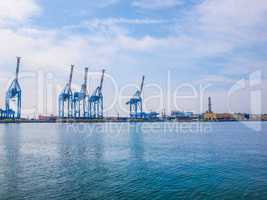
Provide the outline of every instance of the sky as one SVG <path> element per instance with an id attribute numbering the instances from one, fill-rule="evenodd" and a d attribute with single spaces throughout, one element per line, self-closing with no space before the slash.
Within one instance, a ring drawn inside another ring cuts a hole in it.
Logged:
<path id="1" fill-rule="evenodd" d="M 0 107 L 4 107 L 4 100 L 5 92 L 14 75 L 16 63 L 16 56 L 21 56 L 20 82 L 23 92 L 23 116 L 30 116 L 40 114 L 57 114 L 57 97 L 67 80 L 71 63 L 75 65 L 73 90 L 79 90 L 83 77 L 84 67 L 89 67 L 90 72 L 88 92 L 92 93 L 99 81 L 99 73 L 103 67 L 107 72 L 103 90 L 105 100 L 105 114 L 109 116 L 118 114 L 127 115 L 128 109 L 124 102 L 133 94 L 140 83 L 142 75 L 146 76 L 143 96 L 145 111 L 169 112 L 173 110 L 192 111 L 198 113 L 207 111 L 207 97 L 212 96 L 213 110 L 217 112 L 232 112 L 267 113 L 267 86 L 266 82 L 267 74 L 267 0 L 261 0 L 148 0 L 78 0 L 74 1 L 56 0 L 9 0 L 0 2 Z"/>

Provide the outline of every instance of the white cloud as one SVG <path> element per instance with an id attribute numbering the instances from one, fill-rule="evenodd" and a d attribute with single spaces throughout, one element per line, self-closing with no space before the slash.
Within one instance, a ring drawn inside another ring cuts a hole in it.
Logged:
<path id="1" fill-rule="evenodd" d="M 15 56 L 19 55 L 23 57 L 25 65 L 30 69 L 35 70 L 44 67 L 48 70 L 59 70 L 69 64 L 74 63 L 78 65 L 86 63 L 91 64 L 106 64 L 109 57 L 110 49 L 113 48 L 102 40 L 97 40 L 97 38 L 93 38 L 91 39 L 77 35 L 68 36 L 63 37 L 59 30 L 53 30 L 23 29 L 18 30 L 2 29 L 0 32 L 0 42 L 4 48 L 0 48 L 0 54 L 2 55 L 2 59 L 1 63 L 2 65 L 13 60 Z M 101 59 L 97 59 L 101 56 Z"/>
<path id="2" fill-rule="evenodd" d="M 192 82 L 195 84 L 200 85 L 216 84 L 216 86 L 222 85 L 225 86 L 227 84 L 232 84 L 236 82 L 236 80 L 228 77 L 229 76 L 216 75 L 208 74 L 210 75 L 206 75 L 202 78 L 204 79 L 197 80 Z"/>
<path id="3" fill-rule="evenodd" d="M 128 34 L 128 29 L 124 26 L 133 25 L 149 25 L 162 24 L 166 24 L 167 22 L 166 20 L 152 19 L 148 18 L 144 18 L 136 19 L 138 18 L 133 19 L 127 18 L 104 18 L 102 19 L 98 18 L 94 18 L 96 19 L 85 20 L 80 23 L 76 25 L 68 25 L 63 27 L 64 30 L 71 30 L 84 28 L 89 30 L 95 33 L 103 33 L 110 34 L 108 33 L 122 34 Z"/>
<path id="4" fill-rule="evenodd" d="M 98 0 L 97 2 L 99 7 L 104 7 L 112 5 L 117 3 L 121 0 Z"/>
<path id="5" fill-rule="evenodd" d="M 183 19 L 183 23 L 179 22 L 171 28 L 174 37 L 181 41 L 180 46 L 182 42 L 186 47 L 186 49 L 190 49 L 192 58 L 197 57 L 225 56 L 230 54 L 238 48 L 248 49 L 253 45 L 262 44 L 263 42 L 267 42 L 267 30 L 266 26 L 267 10 L 267 2 L 263 0 L 249 1 L 251 0 L 206 0 L 187 11 L 187 16 Z"/>
<path id="6" fill-rule="evenodd" d="M 204 25 L 220 30 L 227 31 L 230 29 L 234 29 L 244 27 L 250 28 L 259 23 L 264 22 L 267 12 L 267 1 L 263 0 L 253 0 L 255 1 L 247 0 L 234 0 L 236 1 L 228 0 L 207 0 L 198 6 L 197 10 L 200 15 L 199 21 Z"/>
<path id="7" fill-rule="evenodd" d="M 149 9 L 156 10 L 161 9 L 172 8 L 176 6 L 181 5 L 181 1 L 179 0 L 147 0 L 135 0 L 132 4 L 133 6 L 138 7 L 144 9 Z"/>
<path id="8" fill-rule="evenodd" d="M 163 20 L 151 19 L 147 18 L 141 19 L 137 19 L 119 18 L 109 18 L 105 19 L 96 19 L 88 21 L 89 24 L 105 24 L 109 25 L 118 24 L 126 24 L 141 25 L 158 24 L 164 23 L 167 22 Z"/>
<path id="9" fill-rule="evenodd" d="M 263 0 L 257 0 L 253 1 L 249 0 L 205 0 L 202 4 L 198 5 L 194 11 L 194 13 L 197 24 L 194 26 L 200 34 L 205 34 L 209 40 L 218 40 L 226 42 L 234 47 L 260 42 L 266 41 L 266 28 L 267 8 L 267 1 Z"/>
<path id="10" fill-rule="evenodd" d="M 118 44 L 120 44 L 121 48 L 125 49 L 123 50 L 127 50 L 140 51 L 138 52 L 144 51 L 148 52 L 149 51 L 153 51 L 157 50 L 161 47 L 163 46 L 163 42 L 165 42 L 164 40 L 160 40 L 149 36 L 144 37 L 140 39 L 135 39 L 130 37 L 124 36 L 126 35 L 122 35 L 117 38 Z"/>
<path id="11" fill-rule="evenodd" d="M 4 0 L 0 1 L 0 25 L 3 25 L 11 23 L 15 23 L 19 22 L 19 23 L 23 22 L 33 16 L 39 13 L 41 9 L 35 1 L 36 0 Z"/>

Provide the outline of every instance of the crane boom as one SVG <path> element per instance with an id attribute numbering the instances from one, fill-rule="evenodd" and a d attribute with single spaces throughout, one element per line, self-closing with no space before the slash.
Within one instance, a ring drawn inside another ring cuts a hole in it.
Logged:
<path id="1" fill-rule="evenodd" d="M 102 90 L 103 83 L 104 79 L 105 70 L 103 68 L 102 73 L 100 84 L 99 89 Z"/>
<path id="2" fill-rule="evenodd" d="M 74 66 L 75 65 L 71 65 L 71 70 L 69 78 L 69 82 L 68 83 L 69 87 L 71 87 L 73 74 Z"/>
<path id="3" fill-rule="evenodd" d="M 143 90 L 144 84 L 145 76 L 142 76 L 142 81 L 140 87 L 140 91 L 139 95 L 141 95 Z"/>
<path id="4" fill-rule="evenodd" d="M 88 75 L 88 70 L 90 69 L 86 68 L 85 68 L 84 81 L 84 85 L 87 85 Z"/>
<path id="5" fill-rule="evenodd" d="M 16 81 L 18 78 L 19 70 L 21 57 L 17 57 L 17 61 L 16 74 Z"/>
<path id="6" fill-rule="evenodd" d="M 90 69 L 86 68 L 85 67 L 84 81 L 83 85 L 82 86 L 82 92 L 86 93 L 87 89 L 87 85 L 88 75 L 88 70 Z"/>

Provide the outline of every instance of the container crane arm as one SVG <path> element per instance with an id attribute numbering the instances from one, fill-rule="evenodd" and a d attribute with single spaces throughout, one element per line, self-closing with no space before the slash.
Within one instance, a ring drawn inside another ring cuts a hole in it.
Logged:
<path id="1" fill-rule="evenodd" d="M 16 78 L 14 79 L 18 80 L 18 77 L 20 64 L 21 57 L 17 57 L 17 61 L 16 74 Z"/>
<path id="2" fill-rule="evenodd" d="M 71 88 L 72 80 L 73 75 L 74 65 L 71 65 L 71 72 L 70 73 L 68 85 L 70 89 Z"/>
<path id="3" fill-rule="evenodd" d="M 81 92 L 86 93 L 87 93 L 87 88 L 88 74 L 88 68 L 85 68 L 84 81 L 83 86 L 82 84 Z"/>
<path id="4" fill-rule="evenodd" d="M 105 70 L 103 68 L 102 73 L 99 89 L 100 89 L 100 92 L 102 90 L 104 78 Z"/>
<path id="5" fill-rule="evenodd" d="M 146 76 L 142 76 L 142 82 L 141 80 L 140 90 L 137 90 L 134 94 L 132 98 L 131 97 L 130 101 L 126 102 L 127 105 L 130 104 L 131 100 L 136 98 L 140 99 L 141 97 L 141 95 L 143 90 L 145 77 Z"/>
<path id="6" fill-rule="evenodd" d="M 141 96 L 143 90 L 144 84 L 145 76 L 142 76 L 142 81 L 140 86 L 139 97 Z"/>
<path id="7" fill-rule="evenodd" d="M 87 68 L 85 68 L 84 82 L 84 85 L 87 85 L 88 77 L 88 73 L 89 69 Z"/>

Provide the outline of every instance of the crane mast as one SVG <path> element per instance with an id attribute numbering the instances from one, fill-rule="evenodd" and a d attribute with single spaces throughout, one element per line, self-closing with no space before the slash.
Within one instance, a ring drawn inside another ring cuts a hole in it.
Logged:
<path id="1" fill-rule="evenodd" d="M 84 83 L 82 85 L 81 92 L 85 94 L 87 94 L 87 87 L 88 77 L 88 73 L 89 69 L 87 68 L 85 68 L 84 77 Z"/>
<path id="2" fill-rule="evenodd" d="M 69 82 L 68 83 L 69 88 L 71 88 L 72 81 L 73 75 L 74 65 L 71 65 L 71 70 L 69 78 Z"/>
<path id="3" fill-rule="evenodd" d="M 86 106 L 87 106 L 86 101 L 87 97 L 87 84 L 88 68 L 85 68 L 84 71 L 84 79 L 79 92 L 74 92 L 73 99 L 74 113 L 74 117 L 77 118 L 83 118 L 88 117 L 87 110 L 88 110 Z"/>
<path id="4" fill-rule="evenodd" d="M 63 118 L 68 117 L 68 118 L 73 116 L 73 94 L 71 89 L 73 74 L 74 69 L 74 65 L 71 65 L 71 69 L 68 82 L 67 83 L 64 88 L 64 90 L 60 93 L 59 98 L 59 117 Z M 67 108 L 65 108 L 65 105 L 67 105 Z M 67 116 L 65 115 L 67 112 Z"/>
<path id="5" fill-rule="evenodd" d="M 103 68 L 102 73 L 99 86 L 98 86 L 90 97 L 89 100 L 89 112 L 90 118 L 103 118 L 103 97 L 102 90 L 104 79 L 105 70 Z"/>
<path id="6" fill-rule="evenodd" d="M 14 79 L 18 80 L 19 70 L 21 57 L 17 57 L 17 61 L 16 72 L 16 78 Z"/>
<path id="7" fill-rule="evenodd" d="M 102 89 L 104 78 L 105 70 L 103 68 L 102 73 L 100 84 L 99 89 L 101 92 L 102 90 Z"/>
<path id="8" fill-rule="evenodd" d="M 17 57 L 17 61 L 15 78 L 12 82 L 7 91 L 6 90 L 5 105 L 5 110 L 2 110 L 2 114 L 4 118 L 9 119 L 15 119 L 15 118 L 19 119 L 21 116 L 21 95 L 22 93 L 21 88 L 19 84 L 18 79 L 20 64 L 21 57 Z M 16 101 L 16 110 L 12 108 L 11 107 L 11 101 Z"/>
<path id="9" fill-rule="evenodd" d="M 145 76 L 142 76 L 142 80 L 140 88 L 139 96 L 141 96 L 143 90 L 144 84 Z"/>
<path id="10" fill-rule="evenodd" d="M 129 105 L 130 111 L 130 118 L 135 119 L 140 118 L 144 118 L 143 107 L 143 101 L 141 95 L 143 90 L 144 84 L 145 76 L 142 76 L 142 79 L 140 87 L 134 94 L 126 104 Z"/>

